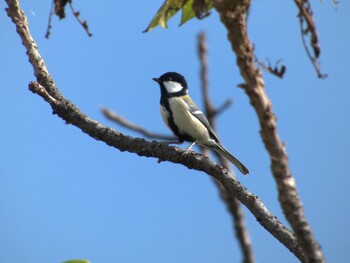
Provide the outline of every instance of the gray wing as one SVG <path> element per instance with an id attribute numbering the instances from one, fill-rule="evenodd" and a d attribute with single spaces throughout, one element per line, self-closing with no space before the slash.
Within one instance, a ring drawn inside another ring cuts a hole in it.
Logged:
<path id="1" fill-rule="evenodd" d="M 219 143 L 219 140 L 217 136 L 210 125 L 208 120 L 201 110 L 199 110 L 199 109 L 189 96 L 186 96 L 183 98 L 186 103 L 191 114 L 195 117 L 208 129 L 209 133 L 212 138 L 213 139 Z"/>

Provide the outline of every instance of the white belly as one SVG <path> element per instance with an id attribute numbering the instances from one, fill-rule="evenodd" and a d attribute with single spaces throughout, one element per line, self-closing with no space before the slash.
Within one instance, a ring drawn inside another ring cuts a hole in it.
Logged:
<path id="1" fill-rule="evenodd" d="M 195 117 L 190 113 L 185 102 L 181 99 L 177 98 L 170 98 L 169 105 L 170 103 L 170 108 L 173 113 L 174 122 L 179 129 L 181 134 L 187 134 L 194 138 L 197 143 L 210 145 L 212 140 L 209 135 L 207 128 Z"/>

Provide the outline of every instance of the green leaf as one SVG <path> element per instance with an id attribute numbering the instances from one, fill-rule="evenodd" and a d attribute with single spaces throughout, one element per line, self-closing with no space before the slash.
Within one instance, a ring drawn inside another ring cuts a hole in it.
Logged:
<path id="1" fill-rule="evenodd" d="M 157 13 L 152 20 L 149 25 L 143 32 L 147 32 L 159 25 L 164 28 L 167 28 L 167 21 L 179 11 L 188 1 L 189 0 L 166 0 L 160 8 Z"/>
<path id="2" fill-rule="evenodd" d="M 183 25 L 185 23 L 189 20 L 195 17 L 195 13 L 192 7 L 194 0 L 190 0 L 183 6 L 182 10 L 182 14 L 181 21 L 179 26 Z"/>
<path id="3" fill-rule="evenodd" d="M 213 7 L 210 0 L 166 0 L 160 8 L 157 13 L 152 20 L 147 28 L 142 32 L 147 32 L 159 25 L 164 28 L 167 28 L 167 21 L 177 13 L 182 8 L 182 15 L 180 23 L 180 27 L 182 25 L 194 17 L 201 19 L 205 17 L 209 14 L 208 11 Z"/>
<path id="4" fill-rule="evenodd" d="M 90 263 L 90 261 L 88 260 L 74 259 L 75 260 L 69 260 L 61 263 Z"/>

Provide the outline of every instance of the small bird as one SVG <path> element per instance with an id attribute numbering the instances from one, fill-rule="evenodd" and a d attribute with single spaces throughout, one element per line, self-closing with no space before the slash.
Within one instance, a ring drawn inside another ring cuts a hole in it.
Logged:
<path id="1" fill-rule="evenodd" d="M 210 149 L 214 150 L 231 162 L 244 174 L 248 174 L 249 172 L 245 166 L 222 146 L 217 136 L 211 127 L 205 115 L 203 114 L 192 100 L 188 94 L 188 88 L 186 80 L 181 74 L 174 72 L 168 72 L 157 78 L 153 78 L 159 85 L 161 90 L 160 109 L 163 120 L 168 127 L 178 138 L 178 143 L 183 143 L 184 141 L 193 142 L 185 151 L 186 154 L 196 144 L 206 147 Z"/>

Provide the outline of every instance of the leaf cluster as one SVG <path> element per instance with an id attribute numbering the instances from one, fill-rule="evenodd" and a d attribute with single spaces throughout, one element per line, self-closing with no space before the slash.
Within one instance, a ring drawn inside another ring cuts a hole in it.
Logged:
<path id="1" fill-rule="evenodd" d="M 143 32 L 147 32 L 151 30 L 159 25 L 164 28 L 167 28 L 167 21 L 175 15 L 178 11 L 182 10 L 182 14 L 181 19 L 179 26 L 183 25 L 185 23 L 191 19 L 195 17 L 201 19 L 209 15 L 209 10 L 213 8 L 210 0 L 166 0 L 163 4 L 159 9 L 156 14 L 153 18 L 148 26 Z"/>

